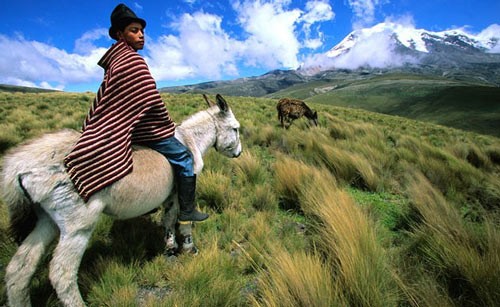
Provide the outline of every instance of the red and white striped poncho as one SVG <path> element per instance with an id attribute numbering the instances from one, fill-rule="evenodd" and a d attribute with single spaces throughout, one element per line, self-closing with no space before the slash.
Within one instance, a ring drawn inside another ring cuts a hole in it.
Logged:
<path id="1" fill-rule="evenodd" d="M 99 89 L 84 123 L 82 135 L 70 152 L 65 158 L 64 162 L 71 179 L 81 197 L 87 201 L 93 193 L 122 178 L 132 171 L 132 143 L 137 143 L 160 140 L 173 136 L 175 127 L 156 87 L 155 82 L 144 59 L 124 41 L 120 40 L 111 47 L 97 64 L 105 69 L 104 79 Z"/>

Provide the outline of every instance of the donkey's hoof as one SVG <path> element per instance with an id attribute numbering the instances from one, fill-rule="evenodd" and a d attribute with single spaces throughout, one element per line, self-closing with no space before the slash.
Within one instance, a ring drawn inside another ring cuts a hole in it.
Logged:
<path id="1" fill-rule="evenodd" d="M 182 252 L 186 254 L 190 254 L 194 256 L 197 255 L 198 255 L 198 248 L 193 244 L 191 244 L 191 245 L 187 247 L 185 245 Z"/>
<path id="2" fill-rule="evenodd" d="M 166 249 L 164 253 L 165 256 L 167 257 L 176 256 L 177 252 L 177 250 L 175 249 Z"/>

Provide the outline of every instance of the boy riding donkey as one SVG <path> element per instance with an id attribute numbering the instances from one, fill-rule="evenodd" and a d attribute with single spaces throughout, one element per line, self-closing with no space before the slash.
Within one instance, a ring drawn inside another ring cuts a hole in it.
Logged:
<path id="1" fill-rule="evenodd" d="M 132 154 L 132 144 L 138 144 L 149 147 L 159 152 L 167 158 L 173 168 L 176 178 L 180 211 L 178 218 L 181 224 L 202 221 L 208 218 L 208 214 L 196 211 L 195 204 L 196 175 L 194 173 L 192 153 L 174 136 L 175 127 L 157 89 L 156 84 L 145 61 L 137 51 L 143 49 L 145 42 L 144 32 L 146 21 L 137 17 L 135 13 L 124 4 L 120 4 L 112 11 L 109 35 L 116 41 L 104 55 L 97 64 L 104 69 L 104 77 L 84 123 L 81 137 L 65 159 L 65 166 L 80 196 L 86 201 L 96 192 L 122 178 L 131 172 L 133 167 Z"/>

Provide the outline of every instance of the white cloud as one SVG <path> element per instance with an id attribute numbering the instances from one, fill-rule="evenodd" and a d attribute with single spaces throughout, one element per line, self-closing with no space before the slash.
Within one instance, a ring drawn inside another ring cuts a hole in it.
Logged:
<path id="1" fill-rule="evenodd" d="M 494 53 L 500 53 L 500 25 L 498 24 L 492 24 L 477 35 L 477 38 L 486 42 L 486 43 L 491 49 L 487 52 Z"/>
<path id="2" fill-rule="evenodd" d="M 318 1 L 314 0 L 306 3 L 306 13 L 301 16 L 299 20 L 303 22 L 302 30 L 304 34 L 305 38 L 303 44 L 304 47 L 311 49 L 317 49 L 323 45 L 324 34 L 323 33 L 318 26 L 316 29 L 316 37 L 312 37 L 311 30 L 311 26 L 315 23 L 322 22 L 334 19 L 335 15 L 328 1 Z"/>
<path id="3" fill-rule="evenodd" d="M 303 46 L 310 49 L 317 49 L 323 45 L 323 35 L 320 33 L 319 37 L 315 38 L 309 38 L 305 40 L 304 41 Z"/>
<path id="4" fill-rule="evenodd" d="M 284 68 L 295 68 L 299 66 L 298 55 L 301 48 L 319 48 L 323 43 L 323 35 L 318 26 L 312 36 L 311 25 L 333 19 L 335 14 L 327 1 L 310 1 L 306 3 L 305 11 L 287 8 L 291 1 L 281 0 L 272 1 L 236 1 L 231 4 L 237 14 L 239 24 L 243 31 L 243 39 L 237 39 L 230 36 L 222 27 L 222 17 L 200 11 L 192 14 L 185 14 L 179 17 L 171 26 L 178 33 L 162 36 L 152 43 L 148 38 L 147 51 L 147 61 L 156 80 L 179 80 L 185 78 L 200 78 L 217 79 L 223 76 L 238 76 L 240 64 L 255 67 L 269 69 Z M 302 24 L 303 33 L 298 33 L 297 28 Z M 301 34 L 305 37 L 303 41 L 298 40 Z"/>
<path id="5" fill-rule="evenodd" d="M 299 9 L 286 10 L 285 6 L 289 1 L 245 1 L 242 3 L 238 2 L 233 5 L 239 16 L 239 21 L 244 30 L 250 36 L 244 41 L 245 49 L 245 62 L 252 66 L 257 66 L 273 68 L 283 67 L 290 68 L 294 68 L 298 66 L 297 55 L 299 51 L 300 45 L 295 33 L 295 26 L 301 14 Z"/>
<path id="6" fill-rule="evenodd" d="M 302 8 L 292 7 L 291 0 L 231 0 L 231 6 L 238 19 L 226 21 L 233 27 L 229 32 L 224 29 L 222 17 L 202 11 L 177 16 L 167 29 L 175 31 L 156 37 L 147 37 L 147 43 L 143 54 L 156 80 L 161 81 L 192 79 L 218 79 L 222 77 L 237 77 L 243 66 L 261 69 L 298 68 L 300 52 L 305 48 L 314 49 L 323 46 L 324 36 L 319 25 L 336 17 L 328 0 L 311 0 L 306 2 Z M 22 36 L 12 37 L 0 34 L 0 48 L 5 51 L 0 59 L 0 83 L 19 84 L 35 84 L 40 87 L 64 88 L 67 84 L 80 83 L 94 83 L 102 80 L 102 69 L 96 64 L 110 45 L 106 27 L 89 31 L 75 41 L 73 53 L 46 43 L 26 40 Z M 196 0 L 184 0 L 185 3 L 194 3 Z M 141 10 L 140 4 L 134 3 L 135 8 Z"/>
<path id="7" fill-rule="evenodd" d="M 148 50 L 148 63 L 151 68 L 152 73 L 158 80 L 180 79 L 188 77 L 192 77 L 203 76 L 207 78 L 219 78 L 222 74 L 233 75 L 237 74 L 236 64 L 237 58 L 241 48 L 241 43 L 230 38 L 228 34 L 221 28 L 221 18 L 215 15 L 199 12 L 192 14 L 185 14 L 173 25 L 178 32 L 178 36 L 169 35 L 160 37 L 158 41 L 149 44 Z"/>
<path id="8" fill-rule="evenodd" d="M 39 87 L 46 87 L 62 89 L 66 84 L 76 82 L 85 82 L 96 79 L 102 78 L 102 70 L 95 64 L 106 50 L 102 48 L 97 48 L 84 55 L 74 54 L 40 42 L 25 40 L 22 36 L 10 37 L 4 35 L 0 35 L 0 49 L 4 50 L 3 55 L 0 59 L 0 70 L 2 73 L 0 77 L 0 83 L 5 83 L 17 85 L 33 84 Z"/>
<path id="9" fill-rule="evenodd" d="M 414 33 L 415 29 L 412 23 L 412 17 L 406 16 L 400 19 L 401 23 L 397 23 L 388 19 L 383 23 L 377 25 L 371 28 L 354 31 L 356 39 L 354 44 L 348 39 L 344 42 L 342 48 L 331 54 L 331 57 L 325 55 L 316 55 L 309 57 L 305 60 L 303 65 L 304 69 L 314 71 L 320 69 L 330 69 L 334 68 L 355 69 L 362 67 L 382 68 L 389 67 L 397 67 L 407 63 L 415 63 L 419 60 L 411 56 L 395 52 L 396 44 L 392 36 L 396 28 L 398 35 Z M 400 36 L 399 39 L 406 39 Z"/>
<path id="10" fill-rule="evenodd" d="M 134 9 L 140 11 L 144 10 L 143 9 L 142 4 L 141 6 L 138 2 L 134 2 Z"/>
<path id="11" fill-rule="evenodd" d="M 386 2 L 385 0 L 348 0 L 349 5 L 353 11 L 354 15 L 353 26 L 354 29 L 359 29 L 373 24 L 375 20 L 375 11 L 377 6 Z"/>
<path id="12" fill-rule="evenodd" d="M 332 9 L 328 1 L 322 1 L 314 0 L 306 2 L 306 12 L 300 19 L 307 24 L 312 24 L 317 22 L 321 22 L 331 20 L 336 16 Z"/>
<path id="13" fill-rule="evenodd" d="M 334 60 L 335 67 L 353 69 L 360 67 L 367 66 L 375 68 L 397 66 L 399 66 L 406 62 L 411 62 L 415 59 L 397 54 L 394 50 L 395 46 L 394 42 L 389 34 L 384 32 L 379 32 L 366 37 L 358 42 L 349 52 L 340 56 Z"/>
<path id="14" fill-rule="evenodd" d="M 79 54 L 87 54 L 98 48 L 94 42 L 103 37 L 107 38 L 109 34 L 108 33 L 108 29 L 102 28 L 92 30 L 85 33 L 78 39 L 75 42 L 75 46 L 74 51 Z"/>
<path id="15" fill-rule="evenodd" d="M 176 80 L 191 77 L 195 74 L 194 69 L 184 62 L 184 58 L 181 43 L 177 37 L 170 35 L 160 37 L 158 41 L 148 43 L 148 51 L 149 55 L 146 59 L 150 68 L 152 74 L 156 79 L 157 81 L 164 80 Z"/>

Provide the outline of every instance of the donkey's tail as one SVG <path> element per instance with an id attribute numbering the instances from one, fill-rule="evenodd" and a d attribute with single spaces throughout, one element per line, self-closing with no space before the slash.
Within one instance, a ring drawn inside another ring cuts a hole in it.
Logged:
<path id="1" fill-rule="evenodd" d="M 23 185 L 23 174 L 17 174 L 9 178 L 3 168 L 1 176 L 3 200 L 7 206 L 10 219 L 9 233 L 12 238 L 17 244 L 21 244 L 33 230 L 38 219 L 35 210 L 36 205 L 32 200 L 26 189 Z"/>
<path id="2" fill-rule="evenodd" d="M 41 202 L 48 197 L 58 182 L 70 181 L 63 164 L 64 157 L 80 137 L 80 133 L 73 130 L 66 129 L 43 135 L 39 138 L 31 140 L 12 149 L 4 155 L 0 176 L 0 187 L 4 202 L 8 208 L 10 219 L 10 232 L 16 242 L 21 242 L 30 234 L 37 222 Z"/>
<path id="3" fill-rule="evenodd" d="M 31 197 L 23 184 L 23 179 L 28 174 L 22 171 L 26 167 L 26 163 L 22 163 L 19 154 L 5 154 L 0 176 L 0 185 L 2 192 L 2 198 L 8 210 L 10 220 L 9 231 L 9 235 L 13 238 L 16 243 L 20 244 L 31 232 L 34 228 L 38 219 L 35 212 L 35 205 Z"/>

